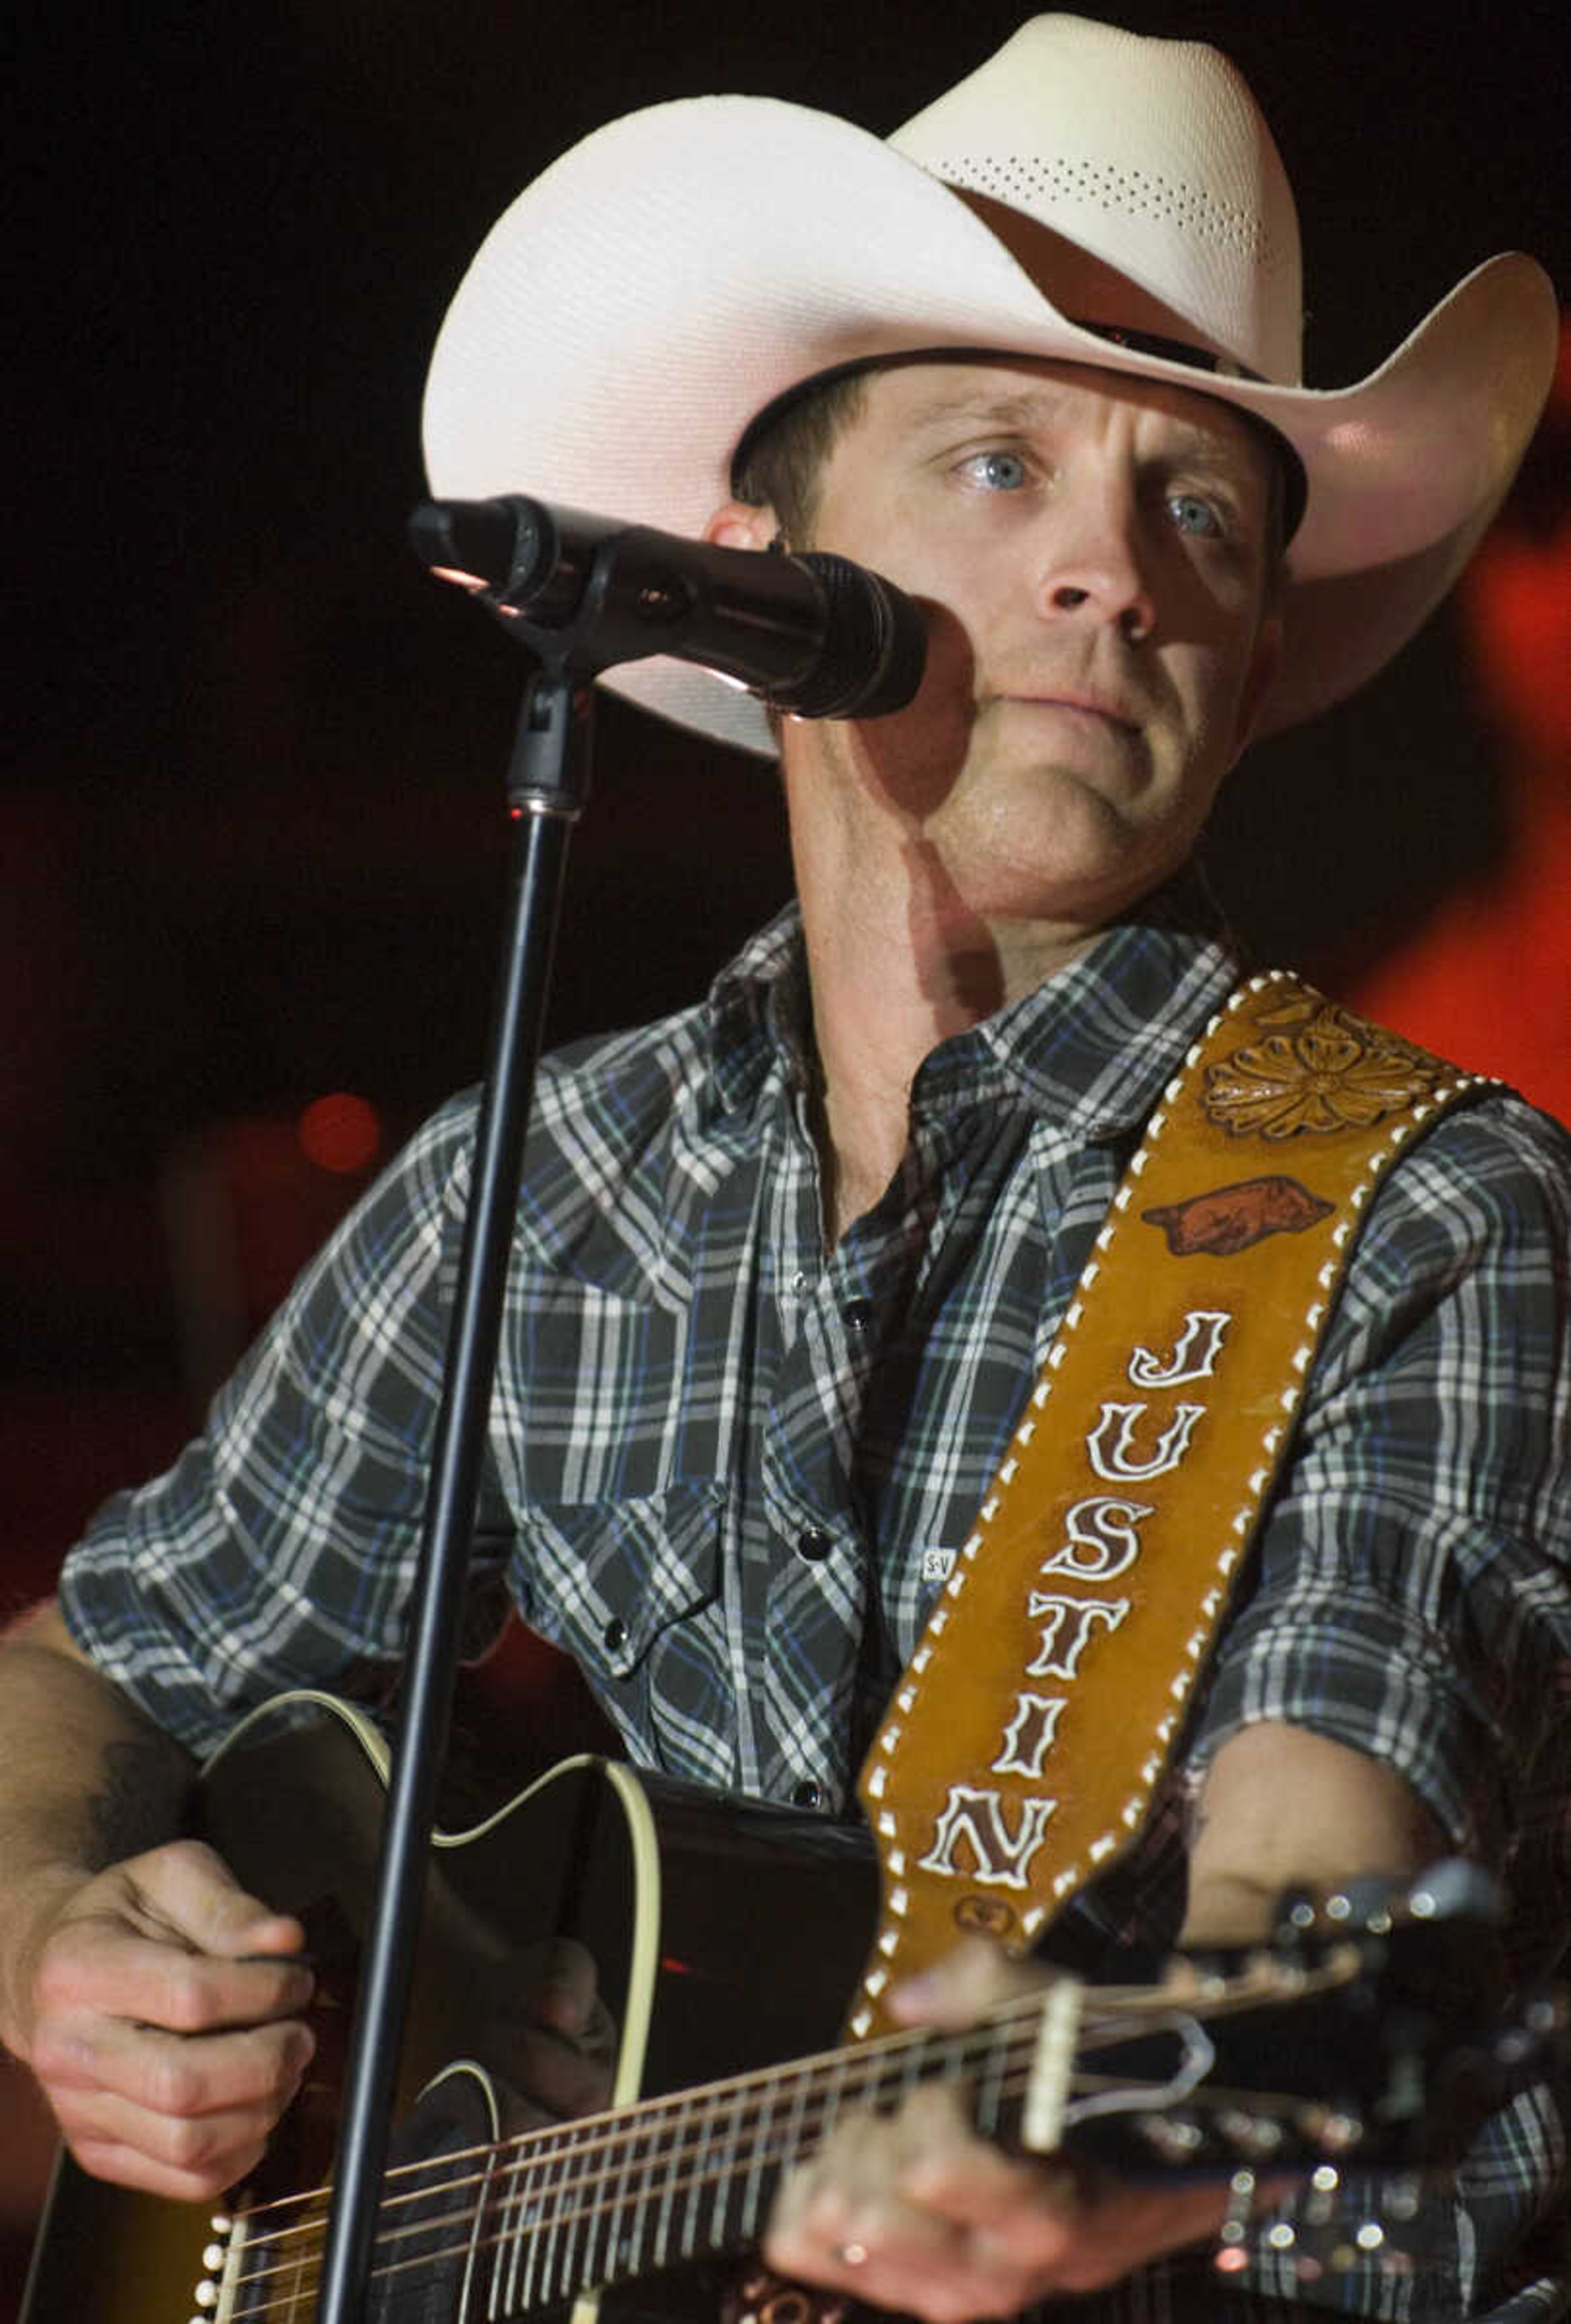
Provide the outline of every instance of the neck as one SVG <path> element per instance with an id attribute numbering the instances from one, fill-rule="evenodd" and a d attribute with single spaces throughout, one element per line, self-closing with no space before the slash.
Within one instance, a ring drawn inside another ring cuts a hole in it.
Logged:
<path id="1" fill-rule="evenodd" d="M 1039 987 L 1086 949 L 1101 931 L 1068 921 L 984 914 L 967 904 L 937 849 L 916 835 L 902 848 L 892 876 L 879 877 L 875 863 L 799 843 L 796 853 L 821 1080 L 816 1113 L 826 1242 L 832 1246 L 853 1221 L 878 1200 L 902 1160 L 908 1142 L 910 1093 L 919 1067 L 936 1047 Z"/>

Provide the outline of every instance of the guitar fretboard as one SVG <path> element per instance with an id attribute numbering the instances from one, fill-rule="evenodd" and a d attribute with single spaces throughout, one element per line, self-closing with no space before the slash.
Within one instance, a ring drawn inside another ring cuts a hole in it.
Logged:
<path id="1" fill-rule="evenodd" d="M 448 2292 L 455 2318 L 521 2319 L 595 2290 L 755 2244 L 781 2173 L 819 2146 L 848 2109 L 892 2110 L 921 2082 L 947 2080 L 964 2091 L 971 2119 L 990 2138 L 1023 2120 L 1050 2125 L 1055 2144 L 1061 2128 L 1100 2110 L 1241 2103 L 1238 2093 L 1202 2089 L 1212 2052 L 1201 2019 L 1260 2005 L 1259 1979 L 1243 1979 L 1179 1999 L 1162 1990 L 1084 1992 L 1069 1982 L 1004 2007 L 962 2034 L 919 2030 L 641 2102 L 624 2109 L 405 2164 L 388 2174 L 380 2208 L 371 2274 L 372 2316 L 396 2324 L 407 2295 L 421 2314 L 437 2282 Z M 322 2189 L 224 2220 L 203 2304 L 223 2324 L 304 2324 L 313 2311 L 330 2190 Z M 1174 2037 L 1174 2070 L 1156 2084 L 1092 2070 L 1080 2061 L 1156 2033 Z M 1346 1961 L 1293 1977 L 1298 1997 L 1347 1982 Z"/>

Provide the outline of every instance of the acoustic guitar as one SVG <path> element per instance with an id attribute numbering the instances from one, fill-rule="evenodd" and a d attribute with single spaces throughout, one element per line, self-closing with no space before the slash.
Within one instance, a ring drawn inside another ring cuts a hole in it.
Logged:
<path id="1" fill-rule="evenodd" d="M 1090 1987 L 1066 1977 L 961 2034 L 919 2030 L 845 2047 L 838 2022 L 864 1963 L 877 1908 L 877 1868 L 865 1833 L 804 1812 L 707 1793 L 588 1756 L 567 1761 L 473 1830 L 439 1835 L 433 1847 L 392 2155 L 382 2192 L 368 2314 L 378 2324 L 486 2324 L 575 2310 L 575 2324 L 716 2316 L 787 2165 L 811 2152 L 847 2107 L 887 2107 L 932 2076 L 963 2084 L 983 2132 L 1031 2151 L 1067 2148 L 1124 2171 L 1310 2172 L 1332 2252 L 1386 2230 L 1337 2211 L 1349 2165 L 1420 2165 L 1464 2135 L 1535 2046 L 1522 2026 L 1482 2034 L 1465 1997 L 1478 1938 L 1476 1877 L 1451 1867 L 1396 1909 L 1387 1898 L 1326 1932 L 1295 1927 L 1277 1950 L 1196 1963 L 1153 1984 Z M 328 2207 L 341 2040 L 371 1889 L 387 1753 L 368 1720 L 327 1696 L 282 1697 L 240 1727 L 203 1773 L 200 1826 L 250 1891 L 303 1919 L 319 1982 L 319 2059 L 256 2176 L 222 2213 L 111 2188 L 60 2160 L 23 2299 L 23 2324 L 310 2324 Z M 542 2123 L 510 2078 L 531 1968 L 562 1937 L 588 1947 L 616 2035 L 608 2105 L 591 2117 Z"/>

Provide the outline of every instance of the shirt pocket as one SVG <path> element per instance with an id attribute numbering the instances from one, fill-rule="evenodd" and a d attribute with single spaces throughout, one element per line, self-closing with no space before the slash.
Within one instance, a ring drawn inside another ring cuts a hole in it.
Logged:
<path id="1" fill-rule="evenodd" d="M 712 1744 L 733 1730 L 734 1717 L 721 1593 L 722 1489 L 709 1481 L 674 1485 L 657 1494 L 571 1503 L 533 1501 L 520 1514 L 515 1593 L 525 1619 L 574 1656 L 638 1758 L 713 1781 L 716 1777 Z"/>

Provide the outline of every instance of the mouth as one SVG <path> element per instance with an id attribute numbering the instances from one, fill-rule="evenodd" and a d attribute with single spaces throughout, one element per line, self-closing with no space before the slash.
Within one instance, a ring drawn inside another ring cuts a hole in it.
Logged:
<path id="1" fill-rule="evenodd" d="M 1140 733 L 1142 722 L 1125 703 L 1075 689 L 1058 689 L 1049 692 L 1021 692 L 1006 695 L 1003 698 L 1029 708 L 1052 710 L 1091 720 L 1132 735 Z"/>

